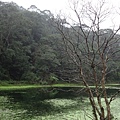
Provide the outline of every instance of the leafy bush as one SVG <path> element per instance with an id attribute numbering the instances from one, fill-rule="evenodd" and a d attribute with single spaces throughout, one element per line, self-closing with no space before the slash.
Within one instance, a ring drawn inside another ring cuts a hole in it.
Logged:
<path id="1" fill-rule="evenodd" d="M 37 82 L 39 79 L 36 74 L 30 71 L 27 72 L 23 74 L 21 79 L 24 80 L 31 82 Z"/>

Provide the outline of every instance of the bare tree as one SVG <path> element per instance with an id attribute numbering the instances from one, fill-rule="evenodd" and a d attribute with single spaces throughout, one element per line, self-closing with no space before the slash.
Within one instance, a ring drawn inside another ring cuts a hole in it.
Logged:
<path id="1" fill-rule="evenodd" d="M 112 118 L 111 110 L 110 106 L 113 96 L 109 101 L 108 96 L 106 89 L 106 76 L 108 72 L 108 62 L 119 50 L 116 49 L 117 46 L 119 41 L 119 36 L 117 36 L 117 34 L 120 29 L 120 27 L 118 27 L 115 31 L 115 28 L 111 29 L 101 29 L 101 25 L 108 16 L 110 14 L 110 10 L 108 9 L 104 9 L 105 4 L 105 0 L 101 0 L 96 6 L 94 6 L 89 2 L 84 4 L 83 3 L 81 7 L 79 7 L 79 2 L 77 1 L 73 1 L 73 3 L 71 7 L 72 10 L 75 14 L 77 19 L 75 20 L 74 21 L 71 17 L 71 21 L 75 23 L 74 24 L 68 23 L 65 19 L 61 19 L 59 16 L 56 21 L 57 27 L 63 39 L 64 45 L 66 49 L 67 54 L 73 63 L 77 66 L 79 74 L 79 81 L 82 81 L 87 90 L 87 91 L 92 108 L 93 112 L 94 119 L 97 120 L 111 120 Z M 95 89 L 93 90 L 90 86 L 90 84 L 94 85 Z M 104 98 L 105 104 L 105 106 L 103 105 L 102 98 Z"/>

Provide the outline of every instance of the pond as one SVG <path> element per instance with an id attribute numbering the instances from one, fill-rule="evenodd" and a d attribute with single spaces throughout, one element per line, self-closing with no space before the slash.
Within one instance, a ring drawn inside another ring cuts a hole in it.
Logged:
<path id="1" fill-rule="evenodd" d="M 77 95 L 79 94 L 73 91 L 79 88 L 68 88 L 53 88 L 41 89 L 43 88 L 40 89 L 21 90 L 11 91 L 5 91 L 0 92 L 0 120 L 91 120 L 90 118 L 92 114 L 91 111 L 91 107 L 89 103 L 88 99 L 84 93 Z M 119 96 L 111 103 L 112 112 L 114 115 L 116 119 L 120 120 L 120 112 L 119 114 L 120 108 L 120 98 Z M 112 95 L 113 93 L 116 90 L 108 90 Z"/>

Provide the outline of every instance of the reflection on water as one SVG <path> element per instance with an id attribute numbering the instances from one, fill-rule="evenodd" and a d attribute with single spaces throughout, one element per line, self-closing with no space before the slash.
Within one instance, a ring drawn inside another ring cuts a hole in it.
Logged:
<path id="1" fill-rule="evenodd" d="M 67 89 L 69 88 L 63 89 L 65 90 L 61 89 L 58 90 L 54 88 L 52 89 L 36 89 L 24 91 L 15 91 L 5 92 L 1 92 L 0 101 L 0 120 L 65 120 L 63 119 L 67 118 L 67 120 L 84 120 L 85 113 L 86 114 L 92 114 L 90 113 L 91 109 L 89 103 L 86 97 L 83 97 L 83 94 L 79 95 L 79 98 L 76 93 L 73 89 L 69 90 Z M 115 102 L 112 103 L 112 109 L 115 111 L 119 111 L 120 109 L 118 106 L 120 106 L 120 98 L 117 98 Z M 108 92 L 111 94 L 112 94 L 116 91 L 114 90 L 110 90 L 110 89 L 106 92 Z M 117 117 L 120 118 L 120 113 L 115 112 L 116 115 L 117 113 Z M 89 118 L 86 119 L 89 120 Z M 88 113 L 85 112 L 87 111 Z"/>

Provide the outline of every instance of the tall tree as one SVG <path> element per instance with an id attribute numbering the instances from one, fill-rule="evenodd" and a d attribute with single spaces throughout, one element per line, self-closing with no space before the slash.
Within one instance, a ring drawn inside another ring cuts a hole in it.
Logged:
<path id="1" fill-rule="evenodd" d="M 76 16 L 77 20 L 71 21 L 75 23 L 74 24 L 68 23 L 65 19 L 61 19 L 59 16 L 55 21 L 57 25 L 57 28 L 61 35 L 62 36 L 67 55 L 68 55 L 72 62 L 76 67 L 77 72 L 78 70 L 79 80 L 77 78 L 77 82 L 82 81 L 85 87 L 88 94 L 90 103 L 91 103 L 93 114 L 95 120 L 110 120 L 112 119 L 112 115 L 110 105 L 112 98 L 112 96 L 110 100 L 108 98 L 108 94 L 106 88 L 106 76 L 108 72 L 110 65 L 109 67 L 108 63 L 119 50 L 116 49 L 118 43 L 119 43 L 120 39 L 117 35 L 117 34 L 120 29 L 120 27 L 118 27 L 118 29 L 109 30 L 111 29 L 101 30 L 101 25 L 102 23 L 109 14 L 111 12 L 107 10 L 109 9 L 104 9 L 105 3 L 106 2 L 102 0 L 96 5 L 98 6 L 94 6 L 89 2 L 86 4 L 82 4 L 82 6 L 79 6 L 79 1 L 74 1 L 71 7 Z M 95 85 L 95 90 L 91 89 L 90 84 Z M 102 98 L 104 98 L 105 104 L 105 106 L 103 105 Z M 73 20 L 73 18 L 70 19 Z"/>

